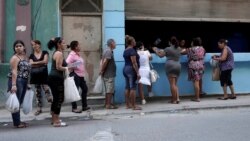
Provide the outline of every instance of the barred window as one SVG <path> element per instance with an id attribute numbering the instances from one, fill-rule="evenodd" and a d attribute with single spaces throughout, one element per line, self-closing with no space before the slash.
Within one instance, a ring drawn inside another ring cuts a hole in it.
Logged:
<path id="1" fill-rule="evenodd" d="M 102 13 L 102 0 L 61 0 L 61 7 L 62 13 Z"/>

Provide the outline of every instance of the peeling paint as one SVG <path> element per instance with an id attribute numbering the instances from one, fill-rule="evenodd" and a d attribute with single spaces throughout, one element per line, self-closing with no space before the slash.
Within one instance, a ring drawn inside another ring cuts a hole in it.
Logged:
<path id="1" fill-rule="evenodd" d="M 28 26 L 22 25 L 16 27 L 16 31 L 21 31 L 22 32 L 26 31 L 27 27 Z"/>

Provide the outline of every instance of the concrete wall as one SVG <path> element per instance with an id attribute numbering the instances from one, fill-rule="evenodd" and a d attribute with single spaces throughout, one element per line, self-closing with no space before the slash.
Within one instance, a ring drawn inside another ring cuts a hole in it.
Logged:
<path id="1" fill-rule="evenodd" d="M 5 12 L 4 5 L 5 7 L 5 2 L 4 0 L 0 0 L 0 63 L 3 62 L 4 56 L 3 58 L 4 44 L 4 27 L 5 23 L 4 25 Z"/>
<path id="2" fill-rule="evenodd" d="M 124 79 L 122 74 L 123 62 L 123 58 L 122 56 L 124 48 L 125 32 L 125 21 L 124 4 L 124 0 L 103 0 L 103 48 L 107 47 L 106 46 L 106 41 L 110 38 L 111 38 L 115 39 L 117 46 L 114 52 L 115 59 L 117 64 L 117 72 L 116 85 L 115 92 L 116 90 L 115 98 L 117 102 L 121 102 L 124 101 L 123 93 L 124 91 L 124 85 L 123 81 Z"/>

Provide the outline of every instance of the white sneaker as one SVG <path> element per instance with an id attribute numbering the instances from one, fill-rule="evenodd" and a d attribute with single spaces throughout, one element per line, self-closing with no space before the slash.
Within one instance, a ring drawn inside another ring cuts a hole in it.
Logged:
<path id="1" fill-rule="evenodd" d="M 154 96 L 153 92 L 149 92 L 149 97 L 153 97 Z"/>
<path id="2" fill-rule="evenodd" d="M 146 104 L 146 100 L 144 100 L 146 99 L 142 100 L 142 105 L 145 105 Z"/>

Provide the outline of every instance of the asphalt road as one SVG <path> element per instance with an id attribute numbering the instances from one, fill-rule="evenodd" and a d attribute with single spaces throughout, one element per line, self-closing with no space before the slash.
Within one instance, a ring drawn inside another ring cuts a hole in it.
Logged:
<path id="1" fill-rule="evenodd" d="M 11 125 L 11 123 L 0 123 L 0 141 L 250 141 L 250 108 L 239 108 L 237 109 L 205 110 L 180 112 L 160 113 L 150 114 L 146 115 L 142 113 L 138 115 L 116 115 L 105 117 L 96 117 L 92 118 L 84 117 L 74 117 L 63 119 L 70 125 L 67 127 L 59 128 L 55 128 L 50 125 L 49 119 L 29 122 L 30 123 L 30 127 L 23 129 L 14 129 Z"/>

